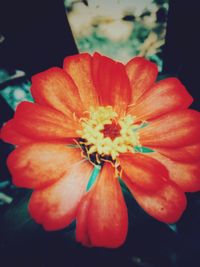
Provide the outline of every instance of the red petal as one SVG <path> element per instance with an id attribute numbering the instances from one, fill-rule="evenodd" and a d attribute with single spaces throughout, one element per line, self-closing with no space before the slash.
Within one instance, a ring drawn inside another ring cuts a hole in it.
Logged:
<path id="1" fill-rule="evenodd" d="M 126 71 L 129 79 L 132 91 L 132 98 L 131 103 L 136 103 L 145 92 L 150 89 L 151 85 L 152 86 L 156 79 L 158 71 L 156 64 L 153 63 L 141 57 L 135 57 L 127 63 L 126 67 Z"/>
<path id="2" fill-rule="evenodd" d="M 73 81 L 67 73 L 63 70 L 59 68 L 55 67 L 40 73 L 32 77 L 32 83 L 31 91 L 34 98 L 37 103 L 43 105 L 48 106 L 64 113 L 69 117 L 71 117 L 73 112 L 81 116 L 83 109 L 78 91 Z"/>
<path id="3" fill-rule="evenodd" d="M 166 180 L 168 180 L 168 172 L 165 167 L 156 160 L 153 159 L 148 156 L 138 153 L 132 154 L 134 153 L 124 153 L 126 154 L 121 154 L 119 157 L 119 161 L 122 169 L 125 173 L 131 182 L 143 189 L 152 191 L 157 190 L 164 185 Z"/>
<path id="4" fill-rule="evenodd" d="M 22 146 L 18 148 L 11 153 L 8 158 L 8 166 L 13 178 L 13 183 L 17 186 L 29 188 L 40 188 L 51 184 L 66 174 L 72 164 L 74 164 L 82 159 L 80 154 L 80 150 L 76 148 L 70 148 L 60 144 L 36 143 Z"/>
<path id="5" fill-rule="evenodd" d="M 93 57 L 93 69 L 92 67 L 94 83 L 99 97 L 100 104 L 104 106 L 110 105 L 113 106 L 115 111 L 119 114 L 123 114 L 126 110 L 127 106 L 130 102 L 131 98 L 131 91 L 128 78 L 125 71 L 125 67 L 120 63 L 114 61 L 107 57 L 99 55 L 98 53 L 95 53 Z"/>
<path id="6" fill-rule="evenodd" d="M 139 133 L 140 137 L 140 141 L 142 145 L 146 146 L 163 147 L 176 147 L 185 146 L 196 143 L 200 142 L 200 113 L 194 110 L 186 109 L 188 110 L 183 110 L 169 113 L 158 118 L 152 121 L 145 127 L 141 129 Z"/>
<path id="7" fill-rule="evenodd" d="M 137 120 L 145 120 L 152 119 L 156 117 L 160 116 L 169 112 L 187 108 L 189 106 L 190 106 L 193 100 L 192 98 L 180 81 L 175 78 L 168 78 L 157 83 L 149 90 L 142 97 L 135 106 L 130 107 L 129 113 L 137 117 Z"/>
<path id="8" fill-rule="evenodd" d="M 92 165 L 86 161 L 82 161 L 73 166 L 68 174 L 58 181 L 52 185 L 46 188 L 39 190 L 33 192 L 29 205 L 29 211 L 34 220 L 38 223 L 42 224 L 45 229 L 50 231 L 55 230 L 61 229 L 67 226 L 74 220 L 76 215 L 77 207 L 80 201 L 85 193 L 86 186 L 92 170 Z"/>
<path id="9" fill-rule="evenodd" d="M 78 208 L 76 222 L 76 240 L 86 246 L 92 246 L 92 245 L 88 231 L 88 226 L 89 228 L 88 221 L 88 215 L 90 208 L 91 199 L 93 195 L 94 191 L 92 189 L 88 194 L 84 196 Z"/>
<path id="10" fill-rule="evenodd" d="M 132 183 L 131 183 L 129 179 L 123 176 L 123 179 L 136 200 L 141 207 L 150 215 L 156 219 L 165 223 L 175 223 L 181 216 L 186 207 L 186 199 L 185 195 L 181 189 L 177 186 L 171 182 L 165 184 L 165 186 L 154 192 L 147 192 L 142 190 L 138 187 Z"/>
<path id="11" fill-rule="evenodd" d="M 77 229 L 76 236 L 77 240 L 84 244 L 89 245 L 100 247 L 105 247 L 114 248 L 118 247 L 124 243 L 127 234 L 128 224 L 128 220 L 127 209 L 125 204 L 120 186 L 118 180 L 115 176 L 114 172 L 114 168 L 108 163 L 106 163 L 103 168 L 100 174 L 98 181 L 88 194 L 84 201 L 81 204 L 78 210 L 77 221 Z"/>
<path id="12" fill-rule="evenodd" d="M 31 138 L 47 141 L 45 140 L 65 140 L 70 137 L 78 137 L 77 131 L 79 126 L 78 122 L 69 119 L 64 115 L 56 110 L 28 102 L 23 102 L 18 105 L 15 115 L 15 120 L 16 130 L 25 135 Z"/>
<path id="13" fill-rule="evenodd" d="M 163 155 L 173 160 L 183 162 L 190 162 L 192 163 L 200 160 L 200 143 L 192 145 L 183 147 L 171 148 L 165 148 L 153 147 L 151 148 Z"/>
<path id="14" fill-rule="evenodd" d="M 2 127 L 1 132 L 1 137 L 3 141 L 10 143 L 14 145 L 20 145 L 30 143 L 34 141 L 34 139 L 32 139 L 16 131 L 15 123 L 14 119 L 11 119 Z"/>
<path id="15" fill-rule="evenodd" d="M 70 75 L 77 87 L 83 104 L 86 110 L 88 110 L 88 107 L 93 106 L 97 106 L 98 104 L 98 98 L 92 79 L 92 58 L 89 54 L 85 53 L 77 55 L 76 55 L 65 58 L 64 63 L 64 70 Z"/>
<path id="16" fill-rule="evenodd" d="M 170 180 L 174 181 L 183 191 L 188 192 L 195 192 L 200 190 L 200 158 L 198 162 L 194 163 L 182 163 L 175 161 L 173 161 L 157 153 L 151 153 L 151 154 L 154 158 L 158 160 L 167 168 L 169 172 Z"/>

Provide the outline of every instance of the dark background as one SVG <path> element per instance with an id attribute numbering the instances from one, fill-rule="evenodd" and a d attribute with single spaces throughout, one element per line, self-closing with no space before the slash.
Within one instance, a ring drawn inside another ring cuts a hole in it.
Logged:
<path id="1" fill-rule="evenodd" d="M 157 222 L 141 210 L 129 194 L 125 194 L 129 212 L 129 231 L 127 241 L 121 248 L 113 250 L 94 248 L 90 249 L 82 247 L 74 241 L 74 229 L 73 225 L 66 230 L 49 233 L 44 231 L 29 218 L 26 209 L 29 193 L 25 190 L 19 190 L 13 193 L 14 201 L 11 205 L 1 208 L 0 227 L 0 266 L 41 267 L 83 266 L 104 267 L 112 266 L 153 267 L 200 267 L 200 193 L 188 194 L 188 207 L 182 218 L 177 224 L 175 230 L 170 229 L 167 225 Z M 28 77 L 52 66 L 61 66 L 64 56 L 78 53 L 69 25 L 66 19 L 64 6 L 62 0 L 25 1 L 21 0 L 15 1 L 1 0 L 0 9 L 0 32 L 5 36 L 5 40 L 0 47 L 0 68 L 5 68 L 12 74 L 16 68 L 23 69 Z M 200 70 L 199 66 L 200 52 L 199 31 L 200 19 L 200 2 L 196 0 L 185 1 L 181 0 L 171 0 L 169 10 L 166 43 L 163 53 L 164 67 L 162 75 L 177 76 L 185 85 L 194 98 L 194 102 L 192 107 L 199 110 L 200 104 L 199 87 Z M 1 181 L 11 179 L 5 164 L 6 157 L 12 147 L 1 142 L 0 147 L 1 154 L 0 163 Z M 0 125 L 12 117 L 13 111 L 0 96 Z"/>

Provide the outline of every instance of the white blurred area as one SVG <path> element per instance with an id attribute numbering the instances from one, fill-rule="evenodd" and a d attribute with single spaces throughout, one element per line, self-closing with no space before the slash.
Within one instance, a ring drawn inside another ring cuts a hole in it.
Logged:
<path id="1" fill-rule="evenodd" d="M 134 24 L 127 21 L 122 21 L 123 17 L 130 15 L 134 15 L 136 18 L 141 16 L 147 10 L 151 12 L 154 16 L 158 8 L 156 4 L 151 0 L 106 0 L 88 0 L 87 5 L 81 1 L 72 0 L 70 1 L 66 1 L 68 5 L 71 3 L 73 7 L 72 11 L 68 13 L 68 18 L 74 34 L 77 39 L 83 36 L 86 36 L 92 32 L 92 27 L 98 24 L 100 24 L 102 34 L 105 31 L 105 36 L 109 38 L 113 41 L 118 41 L 123 40 L 128 37 L 128 32 L 130 36 Z M 149 18 L 148 24 L 152 24 L 154 21 L 154 19 Z M 116 31 L 116 32 L 109 35 L 112 31 Z M 106 24 L 107 30 L 105 27 Z M 122 29 L 119 28 L 122 27 Z"/>
<path id="2" fill-rule="evenodd" d="M 105 54 L 113 58 L 123 62 L 127 62 L 132 57 L 137 55 L 144 56 L 148 58 L 155 56 L 155 61 L 161 60 L 158 55 L 161 51 L 162 46 L 164 45 L 166 25 L 165 21 L 161 23 L 157 21 L 157 14 L 160 9 L 168 10 L 168 0 L 112 0 L 89 0 L 85 1 L 71 0 L 65 0 L 65 5 L 68 11 L 67 12 L 68 19 L 75 39 L 80 52 L 87 52 L 92 53 L 95 51 Z"/>

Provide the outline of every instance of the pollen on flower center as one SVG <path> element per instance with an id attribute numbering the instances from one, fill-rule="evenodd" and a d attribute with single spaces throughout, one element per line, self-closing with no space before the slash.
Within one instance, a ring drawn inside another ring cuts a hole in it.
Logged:
<path id="1" fill-rule="evenodd" d="M 139 127 L 139 125 L 134 124 L 134 116 L 128 115 L 122 118 L 115 112 L 111 106 L 101 106 L 97 108 L 90 107 L 89 112 L 89 116 L 81 119 L 82 130 L 77 131 L 81 135 L 81 140 L 80 144 L 84 152 L 86 152 L 88 157 L 91 155 L 96 154 L 100 160 L 100 161 L 108 158 L 109 156 L 113 161 L 120 153 L 129 152 L 127 151 L 134 152 L 134 147 L 140 145 L 139 138 L 137 130 Z"/>

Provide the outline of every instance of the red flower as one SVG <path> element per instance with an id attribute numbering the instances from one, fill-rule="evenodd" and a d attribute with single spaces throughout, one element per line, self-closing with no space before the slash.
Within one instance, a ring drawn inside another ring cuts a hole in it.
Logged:
<path id="1" fill-rule="evenodd" d="M 18 146 L 10 155 L 8 159 L 8 164 L 15 185 L 34 189 L 29 205 L 30 215 L 47 230 L 55 230 L 65 228 L 76 218 L 76 239 L 84 245 L 94 246 L 117 247 L 123 244 L 127 235 L 128 221 L 127 210 L 117 176 L 121 177 L 141 207 L 149 214 L 158 220 L 167 223 L 174 223 L 180 218 L 186 206 L 186 200 L 184 192 L 192 192 L 200 190 L 200 173 L 199 169 L 200 149 L 200 113 L 188 108 L 192 102 L 192 98 L 181 83 L 175 77 L 156 82 L 157 66 L 143 58 L 137 57 L 133 59 L 125 66 L 106 57 L 95 53 L 93 57 L 88 54 L 82 54 L 66 58 L 64 62 L 64 69 L 52 68 L 33 77 L 31 91 L 36 103 L 23 102 L 17 108 L 14 118 L 3 127 L 1 134 L 3 139 Z"/>

